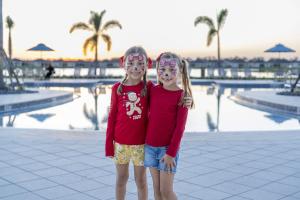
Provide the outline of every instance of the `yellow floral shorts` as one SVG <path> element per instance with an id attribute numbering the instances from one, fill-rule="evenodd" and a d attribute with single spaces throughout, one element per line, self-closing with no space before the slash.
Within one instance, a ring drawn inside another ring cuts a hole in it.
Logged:
<path id="1" fill-rule="evenodd" d="M 144 145 L 128 145 L 120 144 L 115 142 L 114 145 L 115 157 L 114 155 L 115 163 L 118 164 L 129 164 L 130 160 L 132 160 L 134 166 L 144 166 Z"/>

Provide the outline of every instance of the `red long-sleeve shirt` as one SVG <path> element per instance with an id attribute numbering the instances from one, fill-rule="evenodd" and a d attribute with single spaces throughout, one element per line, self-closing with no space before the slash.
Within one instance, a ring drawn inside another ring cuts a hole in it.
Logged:
<path id="1" fill-rule="evenodd" d="M 148 101 L 149 95 L 142 97 L 141 92 L 144 86 L 143 82 L 141 82 L 137 85 L 131 86 L 122 85 L 122 94 L 120 95 L 117 94 L 117 90 L 120 84 L 120 83 L 114 84 L 112 88 L 110 110 L 108 118 L 106 137 L 105 152 L 106 156 L 114 156 L 114 141 L 121 144 L 132 145 L 139 145 L 145 143 L 146 128 L 147 124 L 148 106 Z M 152 81 L 147 84 L 148 91 L 153 85 Z"/>
<path id="2" fill-rule="evenodd" d="M 151 88 L 150 93 L 150 99 L 149 118 L 147 130 L 146 140 L 146 144 L 156 147 L 165 146 L 169 146 L 166 153 L 170 156 L 175 157 L 179 148 L 182 136 L 184 131 L 187 118 L 188 108 L 178 105 L 182 97 L 183 90 L 171 91 L 164 89 L 160 84 Z"/>

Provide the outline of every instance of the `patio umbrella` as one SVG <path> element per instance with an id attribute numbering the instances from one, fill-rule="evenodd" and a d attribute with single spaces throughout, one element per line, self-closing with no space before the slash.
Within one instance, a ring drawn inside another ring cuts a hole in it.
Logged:
<path id="1" fill-rule="evenodd" d="M 27 50 L 28 51 L 39 51 L 41 55 L 41 60 L 42 58 L 42 52 L 47 51 L 54 51 L 53 49 L 49 47 L 42 43 L 39 43 L 39 44 Z"/>
<path id="2" fill-rule="evenodd" d="M 264 51 L 264 52 L 269 53 L 279 53 L 279 59 L 280 57 L 280 53 L 289 53 L 294 52 L 296 51 L 292 49 L 287 47 L 282 44 L 278 43 L 280 44 L 278 44 L 271 48 Z"/>

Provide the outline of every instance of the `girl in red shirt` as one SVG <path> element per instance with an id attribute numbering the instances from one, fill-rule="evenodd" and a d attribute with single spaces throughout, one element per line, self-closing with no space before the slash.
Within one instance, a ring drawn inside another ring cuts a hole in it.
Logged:
<path id="1" fill-rule="evenodd" d="M 127 50 L 125 54 L 121 59 L 121 66 L 124 67 L 126 74 L 123 80 L 113 85 L 112 89 L 110 110 L 108 118 L 107 133 L 106 137 L 105 152 L 107 157 L 113 157 L 115 161 L 117 174 L 116 185 L 116 200 L 125 200 L 126 186 L 129 174 L 129 163 L 132 159 L 134 166 L 134 170 L 135 180 L 138 191 L 138 200 L 147 200 L 147 190 L 146 171 L 144 165 L 144 148 L 146 129 L 148 110 L 148 91 L 152 84 L 151 82 L 147 83 L 146 76 L 147 66 L 151 66 L 151 61 L 142 47 L 132 47 Z"/>
<path id="2" fill-rule="evenodd" d="M 159 200 L 166 199 L 170 200 L 177 199 L 176 195 L 173 191 L 173 181 L 176 170 L 178 158 L 178 152 L 181 140 L 185 127 L 188 111 L 188 109 L 182 105 L 183 98 L 188 96 L 192 98 L 192 94 L 187 67 L 187 62 L 176 55 L 172 53 L 164 53 L 159 56 L 156 63 L 158 80 L 159 85 L 150 88 L 150 99 L 149 118 L 146 138 L 144 166 L 149 167 L 153 181 L 154 192 L 155 200 Z M 178 86 L 178 82 L 181 75 L 183 90 Z M 193 107 L 193 100 L 190 105 Z"/>

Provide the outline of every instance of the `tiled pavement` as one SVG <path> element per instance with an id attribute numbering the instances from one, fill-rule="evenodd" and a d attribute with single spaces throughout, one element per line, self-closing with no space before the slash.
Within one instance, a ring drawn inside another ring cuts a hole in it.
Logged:
<path id="1" fill-rule="evenodd" d="M 295 200 L 300 199 L 300 131 L 281 131 L 276 132 L 228 133 L 186 133 L 182 145 L 179 162 L 179 167 L 175 182 L 175 189 L 180 199 L 185 200 L 247 200 L 251 199 L 256 200 Z M 11 129 L 0 129 L 0 200 L 43 200 L 47 199 L 70 200 L 77 200 L 114 199 L 115 170 L 112 161 L 104 157 L 104 133 L 88 132 Z M 131 173 L 128 185 L 127 199 L 137 199 L 134 179 Z M 151 179 L 149 175 L 148 179 L 149 191 L 149 199 L 153 199 Z"/>

